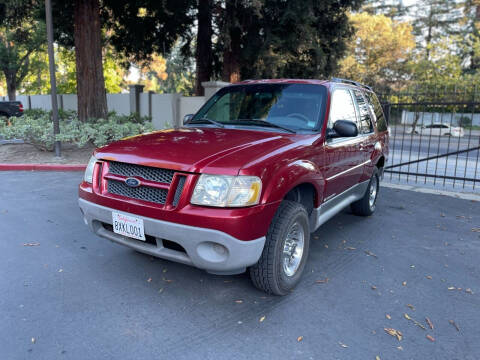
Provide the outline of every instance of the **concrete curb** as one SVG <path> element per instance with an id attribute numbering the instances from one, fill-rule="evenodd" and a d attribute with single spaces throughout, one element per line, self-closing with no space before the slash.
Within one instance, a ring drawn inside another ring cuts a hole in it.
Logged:
<path id="1" fill-rule="evenodd" d="M 0 171 L 84 171 L 87 165 L 58 164 L 0 164 Z"/>
<path id="2" fill-rule="evenodd" d="M 423 193 L 430 194 L 448 196 L 460 199 L 476 201 L 480 201 L 480 194 L 476 193 L 467 193 L 450 191 L 438 189 L 434 189 L 416 186 L 401 184 L 397 184 L 385 182 L 381 182 L 381 186 L 382 186 L 394 189 L 405 190 Z"/>

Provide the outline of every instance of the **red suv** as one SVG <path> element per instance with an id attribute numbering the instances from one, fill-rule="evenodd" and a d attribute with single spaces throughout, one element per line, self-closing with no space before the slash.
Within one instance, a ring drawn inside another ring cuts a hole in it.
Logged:
<path id="1" fill-rule="evenodd" d="M 310 234 L 349 204 L 354 214 L 368 216 L 374 212 L 381 178 L 388 153 L 388 134 L 386 120 L 378 99 L 369 87 L 348 80 L 334 79 L 329 81 L 311 80 L 271 80 L 245 81 L 221 89 L 194 115 L 186 115 L 182 127 L 127 138 L 95 150 L 79 189 L 79 203 L 85 222 L 97 235 L 147 254 L 198 267 L 215 274 L 232 274 L 244 272 L 248 267 L 253 284 L 266 292 L 281 295 L 287 294 L 300 280 L 309 252 Z"/>

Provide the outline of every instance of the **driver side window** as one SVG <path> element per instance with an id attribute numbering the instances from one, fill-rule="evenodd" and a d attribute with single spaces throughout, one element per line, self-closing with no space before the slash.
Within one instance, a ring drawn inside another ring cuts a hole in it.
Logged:
<path id="1" fill-rule="evenodd" d="M 355 107 L 353 99 L 349 90 L 341 88 L 334 90 L 332 97 L 329 116 L 328 127 L 330 129 L 332 129 L 334 124 L 337 120 L 345 120 L 350 121 L 356 124 L 356 118 Z"/>

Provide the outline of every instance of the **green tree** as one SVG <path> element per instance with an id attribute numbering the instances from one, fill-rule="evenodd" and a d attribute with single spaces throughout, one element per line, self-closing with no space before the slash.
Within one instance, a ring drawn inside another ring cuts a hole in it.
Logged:
<path id="1" fill-rule="evenodd" d="M 425 59 L 429 59 L 432 50 L 440 39 L 445 36 L 458 34 L 459 29 L 458 24 L 462 16 L 461 12 L 456 1 L 436 0 L 419 0 L 413 9 L 414 13 L 414 21 L 413 19 L 414 33 L 417 38 L 417 47 L 424 55 Z"/>
<path id="2" fill-rule="evenodd" d="M 461 30 L 460 55 L 464 64 L 466 67 L 466 73 L 473 74 L 480 70 L 480 0 L 464 0 L 460 2 L 459 7 L 462 9 L 463 17 L 460 22 Z"/>
<path id="3" fill-rule="evenodd" d="M 278 0 L 237 0 L 227 1 L 219 18 L 219 35 L 218 48 L 222 62 L 222 78 L 227 81 L 236 81 L 242 78 L 277 77 L 325 77 L 330 75 L 336 70 L 338 62 L 346 50 L 346 43 L 353 31 L 347 16 L 347 10 L 359 8 L 361 0 L 327 0 L 323 1 L 307 0 L 292 0 L 288 1 Z"/>
<path id="4" fill-rule="evenodd" d="M 404 21 L 406 16 L 409 12 L 410 6 L 405 6 L 403 0 L 366 0 L 362 7 L 362 11 L 368 13 L 372 15 L 384 15 L 394 20 Z"/>
<path id="5" fill-rule="evenodd" d="M 350 14 L 350 20 L 355 28 L 355 33 L 348 45 L 347 55 L 341 61 L 338 76 L 353 79 L 372 86 L 378 91 L 384 92 L 393 88 L 397 88 L 409 80 L 412 69 L 410 64 L 415 46 L 415 41 L 410 23 L 393 20 L 385 15 L 373 15 L 363 12 Z"/>
<path id="6" fill-rule="evenodd" d="M 32 13 L 24 12 L 22 1 L 6 1 L 0 9 L 0 69 L 4 75 L 7 87 L 8 96 L 10 100 L 15 100 L 17 90 L 29 73 L 31 69 L 31 55 L 45 43 L 46 39 L 45 27 L 44 23 L 33 18 Z"/>

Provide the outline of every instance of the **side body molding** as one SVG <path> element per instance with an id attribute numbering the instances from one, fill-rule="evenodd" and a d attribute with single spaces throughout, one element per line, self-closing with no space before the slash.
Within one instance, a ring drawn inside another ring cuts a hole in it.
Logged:
<path id="1" fill-rule="evenodd" d="M 363 197 L 367 189 L 370 180 L 368 180 L 357 184 L 340 194 L 339 194 L 325 202 L 313 210 L 310 216 L 310 231 L 313 232 L 319 227 L 347 206 Z"/>

